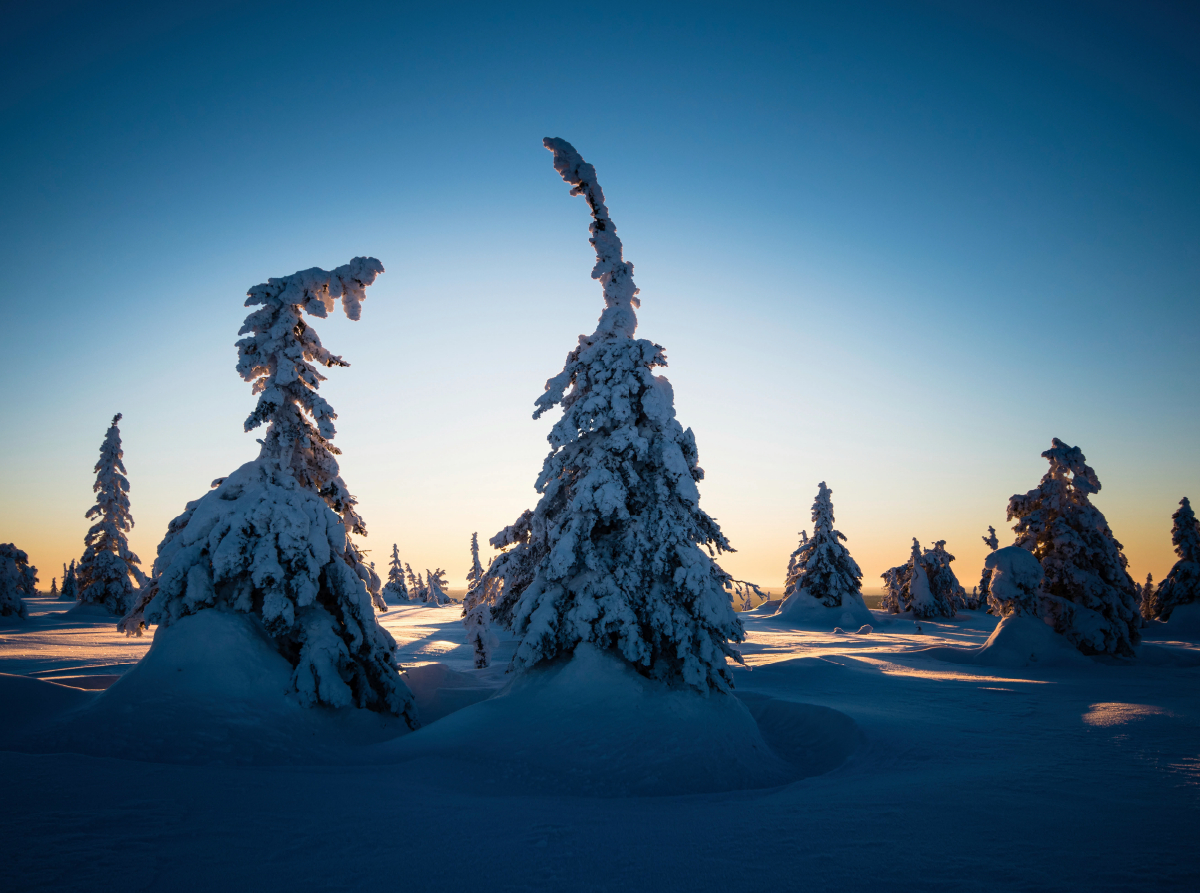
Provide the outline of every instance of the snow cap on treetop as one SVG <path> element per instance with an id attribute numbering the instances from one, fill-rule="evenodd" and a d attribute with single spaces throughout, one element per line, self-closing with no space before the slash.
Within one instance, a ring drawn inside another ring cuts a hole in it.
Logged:
<path id="1" fill-rule="evenodd" d="M 632 337 L 637 325 L 634 309 L 640 306 L 639 291 L 633 280 L 633 264 L 623 259 L 623 247 L 604 201 L 603 192 L 598 182 L 594 166 L 584 160 L 571 144 L 562 139 L 546 137 L 543 141 L 544 146 L 554 154 L 553 167 L 571 187 L 571 195 L 582 195 L 588 203 L 593 218 L 590 242 L 595 248 L 597 260 L 591 275 L 602 283 L 606 307 L 597 326 L 597 334 L 612 333 Z"/>

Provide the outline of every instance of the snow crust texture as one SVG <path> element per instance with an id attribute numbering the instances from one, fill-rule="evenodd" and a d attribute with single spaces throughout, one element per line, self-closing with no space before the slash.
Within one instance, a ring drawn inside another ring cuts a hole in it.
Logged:
<path id="1" fill-rule="evenodd" d="M 1101 512 L 1090 503 L 1089 496 L 1100 491 L 1101 484 L 1094 470 L 1087 465 L 1082 451 L 1054 437 L 1051 448 L 1041 454 L 1051 465 L 1037 488 L 1009 499 L 1008 520 L 1015 519 L 1016 545 L 1030 551 L 1040 563 L 1044 574 L 1039 600 L 1038 615 L 1085 654 L 1109 654 L 1132 657 L 1140 636 L 1141 619 L 1134 582 L 1126 570 L 1127 559 Z"/>
<path id="2" fill-rule="evenodd" d="M 731 644 L 745 636 L 726 587 L 731 578 L 714 562 L 714 554 L 732 549 L 715 521 L 700 508 L 697 484 L 703 477 L 694 436 L 676 421 L 671 384 L 652 370 L 667 365 L 662 346 L 635 337 L 638 293 L 593 168 L 565 140 L 548 138 L 543 143 L 553 152 L 555 169 L 589 205 L 591 241 L 597 256 L 591 276 L 602 283 L 605 306 L 594 334 L 583 336 L 536 402 L 535 419 L 561 403 L 563 414 L 549 435 L 551 447 L 535 486 L 541 497 L 536 507 L 491 539 L 492 546 L 509 550 L 494 559 L 487 573 L 503 585 L 492 616 L 520 638 L 513 661 L 517 668 L 528 668 L 571 652 L 584 642 L 615 651 L 649 677 L 685 683 L 702 691 L 731 688 L 726 658 L 741 659 Z"/>
<path id="3" fill-rule="evenodd" d="M 129 485 L 123 460 L 123 451 L 118 425 L 123 415 L 116 414 L 101 446 L 99 459 L 94 469 L 96 501 L 85 516 L 96 520 L 85 536 L 85 550 L 77 568 L 78 601 L 82 604 L 102 607 L 119 617 L 131 608 L 136 588 L 146 581 L 139 567 L 140 559 L 129 548 L 127 535 L 134 525 L 130 510 Z"/>

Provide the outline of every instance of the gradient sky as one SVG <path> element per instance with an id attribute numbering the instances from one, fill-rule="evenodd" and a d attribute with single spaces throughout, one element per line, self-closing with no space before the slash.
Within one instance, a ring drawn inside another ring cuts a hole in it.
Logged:
<path id="1" fill-rule="evenodd" d="M 353 365 L 331 371 L 321 393 L 337 408 L 343 476 L 359 499 L 379 565 L 395 540 L 414 569 L 444 566 L 454 587 L 464 581 L 471 531 L 485 539 L 533 503 L 551 417 L 532 422 L 533 402 L 603 306 L 587 235 L 587 208 L 555 174 L 541 137 L 565 137 L 595 166 L 642 293 L 639 335 L 666 346 L 681 424 L 694 428 L 706 472 L 701 498 L 739 551 L 722 562 L 735 576 L 777 588 L 820 481 L 832 487 L 838 524 L 874 592 L 882 570 L 907 558 L 911 539 L 946 540 L 962 583 L 977 583 L 988 523 L 1008 542 L 1007 497 L 1037 485 L 1053 435 L 1082 448 L 1104 485 L 1095 500 L 1124 546 L 1136 579 L 1171 567 L 1170 516 L 1181 495 L 1200 499 L 1200 31 L 1193 4 L 835 2 L 785 5 L 725 4 L 197 4 L 188 12 L 122 4 L 42 3 L 7 11 L 0 33 L 0 259 L 3 263 L 6 398 L 0 538 L 29 551 L 46 587 L 61 563 L 81 553 L 96 456 L 111 415 L 120 412 L 136 527 L 130 540 L 148 568 L 169 519 L 258 450 L 241 426 L 255 399 L 233 369 L 246 289 L 270 277 L 372 254 L 388 269 L 369 291 L 361 322 L 317 321 L 324 344 Z"/>

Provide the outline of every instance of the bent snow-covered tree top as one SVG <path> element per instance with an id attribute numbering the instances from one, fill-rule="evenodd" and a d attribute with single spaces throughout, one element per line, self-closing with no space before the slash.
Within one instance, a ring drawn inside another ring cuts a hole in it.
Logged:
<path id="1" fill-rule="evenodd" d="M 168 625 L 196 611 L 217 607 L 253 615 L 294 668 L 292 687 L 303 703 L 362 707 L 403 716 L 416 725 L 413 697 L 398 673 L 395 641 L 376 621 L 372 600 L 379 583 L 348 538 L 348 531 L 366 532 L 340 474 L 333 445 L 335 412 L 316 392 L 323 378 L 314 367 L 349 365 L 325 349 L 301 313 L 324 318 L 339 297 L 349 318 L 358 319 L 365 289 L 384 268 L 375 258 L 358 258 L 333 271 L 310 269 L 251 288 L 245 305 L 262 307 L 248 317 L 241 333 L 254 333 L 238 342 L 240 375 L 251 383 L 260 401 L 246 423 L 247 430 L 268 423 L 259 457 L 213 483 L 214 490 L 193 502 L 170 524 L 154 565 L 153 600 L 143 605 L 145 622 Z M 122 622 L 126 631 L 135 631 L 143 621 L 136 610 Z"/>
<path id="2" fill-rule="evenodd" d="M 86 517 L 96 520 L 85 536 L 85 550 L 77 569 L 79 603 L 103 606 L 118 617 L 128 611 L 133 600 L 135 588 L 146 580 L 139 567 L 140 559 L 129 548 L 127 535 L 134 525 L 128 494 L 130 487 L 123 461 L 123 451 L 118 424 L 123 416 L 118 413 L 113 418 L 100 449 L 100 456 L 94 468 L 96 503 L 86 512 Z"/>
<path id="3" fill-rule="evenodd" d="M 1044 574 L 1041 605 L 1043 619 L 1085 653 L 1131 656 L 1140 636 L 1141 621 L 1134 582 L 1126 570 L 1127 560 L 1103 515 L 1088 499 L 1102 488 L 1098 478 L 1080 450 L 1053 437 L 1051 448 L 1041 454 L 1051 465 L 1036 489 L 1011 497 L 1007 512 L 1009 520 L 1015 519 L 1016 545 L 1027 549 L 1040 561 Z"/>
<path id="4" fill-rule="evenodd" d="M 726 658 L 741 659 L 730 643 L 743 640 L 744 632 L 725 586 L 730 577 L 714 562 L 714 554 L 732 549 L 715 521 L 700 508 L 697 483 L 702 477 L 694 436 L 676 421 L 671 384 L 652 370 L 667 365 L 662 346 L 634 337 L 639 294 L 593 169 L 567 141 L 547 138 L 543 144 L 553 153 L 555 169 L 592 211 L 591 240 L 597 256 L 591 276 L 602 284 L 605 306 L 594 333 L 582 337 L 536 403 L 535 419 L 561 403 L 563 414 L 550 433 L 551 450 L 535 485 L 541 497 L 536 507 L 491 540 L 494 547 L 512 547 L 493 561 L 488 573 L 504 583 L 493 617 L 510 625 L 520 640 L 513 660 L 516 667 L 529 667 L 568 653 L 585 641 L 620 654 L 644 675 L 704 690 L 731 688 Z"/>

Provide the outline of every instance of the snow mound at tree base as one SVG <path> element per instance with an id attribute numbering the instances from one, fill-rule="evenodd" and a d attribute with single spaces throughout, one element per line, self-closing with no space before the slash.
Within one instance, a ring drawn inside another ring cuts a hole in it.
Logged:
<path id="1" fill-rule="evenodd" d="M 719 693 L 704 696 L 691 689 L 676 689 L 643 677 L 620 658 L 583 643 L 570 660 L 522 672 L 494 697 L 458 711 L 397 742 L 381 746 L 380 758 L 426 762 L 436 775 L 451 771 L 454 785 L 495 794 L 540 792 L 605 797 L 676 795 L 772 787 L 830 770 L 843 761 L 858 743 L 857 726 L 845 715 L 812 707 L 763 698 L 750 709 L 736 696 Z M 755 721 L 755 709 L 766 720 L 764 732 Z M 777 754 L 767 742 L 773 737 L 784 749 Z"/>
<path id="2" fill-rule="evenodd" d="M 103 605 L 93 603 L 77 602 L 63 614 L 67 617 L 107 618 L 120 617 Z"/>
<path id="3" fill-rule="evenodd" d="M 819 600 L 801 591 L 783 601 L 774 616 L 777 620 L 796 628 L 818 629 L 827 631 L 837 627 L 856 630 L 862 626 L 875 624 L 876 620 L 860 597 L 843 597 L 843 605 L 834 607 L 827 607 Z"/>
<path id="4" fill-rule="evenodd" d="M 304 708 L 288 692 L 292 671 L 290 664 L 277 652 L 252 617 L 209 608 L 157 630 L 152 646 L 140 662 L 111 687 L 96 696 L 81 692 L 75 707 L 26 726 L 8 741 L 11 749 L 32 752 L 70 752 L 150 762 L 209 764 L 267 764 L 355 761 L 349 747 L 385 740 L 406 733 L 407 725 L 398 718 L 358 709 Z M 0 689 L 0 710 L 9 697 L 8 689 Z M 46 682 L 46 689 L 62 689 Z"/>
<path id="5" fill-rule="evenodd" d="M 1156 635 L 1191 641 L 1200 641 L 1200 603 L 1191 603 L 1178 606 L 1171 613 L 1170 618 L 1161 631 L 1156 631 Z"/>
<path id="6" fill-rule="evenodd" d="M 1053 628 L 1038 618 L 1026 615 L 1013 615 L 1003 619 L 983 645 L 976 649 L 966 649 L 943 646 L 919 650 L 915 654 L 954 663 L 1010 668 L 1033 667 L 1087 666 L 1092 662 L 1063 636 L 1055 632 Z"/>

